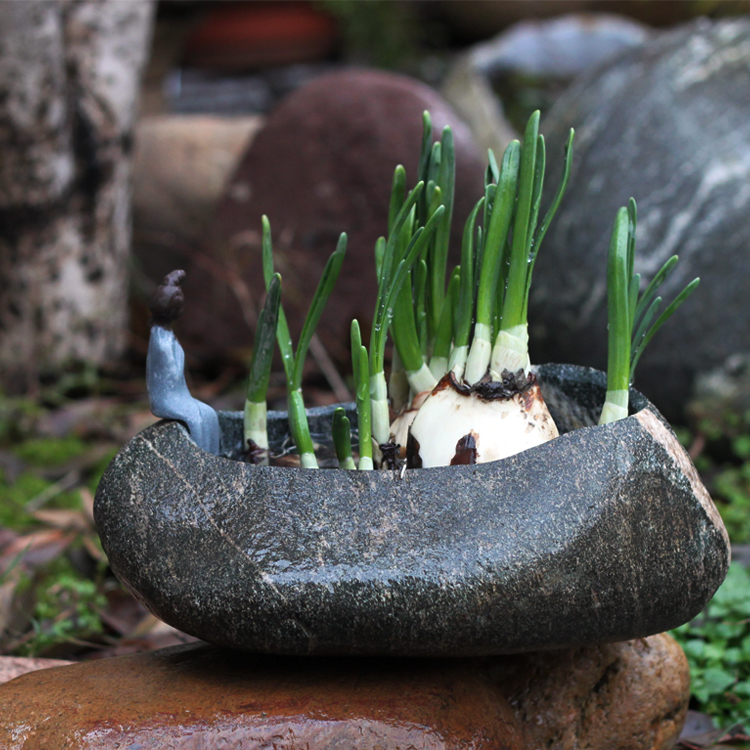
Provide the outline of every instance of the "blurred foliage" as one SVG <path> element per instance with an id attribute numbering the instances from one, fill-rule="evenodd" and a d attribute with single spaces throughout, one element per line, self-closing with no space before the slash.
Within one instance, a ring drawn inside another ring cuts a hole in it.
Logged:
<path id="1" fill-rule="evenodd" d="M 12 444 L 31 434 L 37 421 L 44 412 L 37 399 L 29 398 L 9 398 L 0 394 L 0 446 Z"/>
<path id="2" fill-rule="evenodd" d="M 724 582 L 701 615 L 671 632 L 684 649 L 690 665 L 692 697 L 696 708 L 712 717 L 717 726 L 726 728 L 736 723 L 746 722 L 750 716 L 750 572 L 742 565 L 733 563 Z"/>
<path id="3" fill-rule="evenodd" d="M 337 19 L 342 37 L 342 54 L 346 63 L 406 73 L 436 84 L 443 70 L 440 58 L 446 54 L 447 32 L 444 25 L 422 13 L 418 3 L 396 2 L 392 0 L 317 0 L 316 4 Z"/>
<path id="4" fill-rule="evenodd" d="M 75 436 L 69 436 L 62 438 L 56 438 L 44 437 L 27 439 L 12 448 L 12 453 L 29 464 L 43 468 L 48 467 L 58 467 L 84 452 L 87 446 L 82 440 Z"/>
<path id="5" fill-rule="evenodd" d="M 110 572 L 91 518 L 93 495 L 102 475 L 121 443 L 132 434 L 133 420 L 146 411 L 145 388 L 138 379 L 107 379 L 91 368 L 82 367 L 55 378 L 42 379 L 34 396 L 10 397 L 0 393 L 0 602 L 0 653 L 67 658 L 109 642 L 103 632 L 101 613 L 106 604 L 105 593 L 118 586 Z"/>
<path id="6" fill-rule="evenodd" d="M 744 15 L 750 13 L 750 0 L 692 0 L 691 7 L 693 17 L 704 16 L 719 18 L 740 15 Z"/>
<path id="7" fill-rule="evenodd" d="M 672 632 L 685 651 L 691 670 L 692 707 L 711 716 L 718 727 L 726 728 L 735 723 L 743 723 L 747 732 L 750 713 L 750 571 L 741 563 L 732 563 L 726 579 L 701 615 Z M 731 381 L 714 379 L 706 390 L 713 395 L 695 400 L 688 408 L 690 426 L 677 431 L 678 437 L 688 450 L 723 519 L 733 545 L 750 544 L 750 406 L 740 376 Z"/>
<path id="8" fill-rule="evenodd" d="M 736 544 L 750 544 L 750 409 L 740 402 L 730 405 L 716 401 L 692 403 L 690 410 L 693 426 L 693 459 L 723 519 L 732 542 Z"/>
<path id="9" fill-rule="evenodd" d="M 403 3 L 396 3 L 385 0 L 320 0 L 317 4 L 337 19 L 343 36 L 343 53 L 347 60 L 357 64 L 367 65 L 388 69 L 399 69 L 413 56 L 417 46 L 418 28 L 410 7 Z"/>
<path id="10" fill-rule="evenodd" d="M 94 580 L 75 569 L 67 557 L 63 556 L 54 560 L 42 569 L 37 571 L 33 578 L 23 577 L 19 587 L 20 594 L 28 587 L 34 587 L 35 601 L 31 622 L 32 630 L 15 651 L 20 655 L 31 656 L 49 655 L 54 648 L 64 644 L 77 643 L 103 632 L 101 613 L 107 603 L 103 590 L 103 569 L 101 565 Z"/>

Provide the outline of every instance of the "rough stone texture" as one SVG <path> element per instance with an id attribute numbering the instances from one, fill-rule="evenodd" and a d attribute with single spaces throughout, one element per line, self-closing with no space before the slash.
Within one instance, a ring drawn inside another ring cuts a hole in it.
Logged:
<path id="1" fill-rule="evenodd" d="M 528 750 L 577 750 L 587 748 L 599 750 L 668 750 L 676 741 L 685 722 L 690 694 L 689 666 L 682 650 L 670 635 L 663 633 L 648 638 L 563 651 L 539 652 L 499 658 L 491 662 L 495 682 L 507 696 L 526 735 Z"/>
<path id="2" fill-rule="evenodd" d="M 240 654 L 203 644 L 192 644 L 139 655 L 113 658 L 29 674 L 0 687 L 0 747 L 28 750 L 109 750 L 126 747 L 139 750 L 272 747 L 336 750 L 355 747 L 365 750 L 465 750 L 525 750 L 522 732 L 506 700 L 481 672 L 460 661 L 282 659 Z"/>
<path id="3" fill-rule="evenodd" d="M 475 202 L 482 194 L 485 163 L 468 129 L 435 91 L 415 80 L 381 71 L 347 70 L 321 76 L 286 97 L 270 115 L 231 179 L 214 220 L 215 232 L 202 250 L 164 257 L 150 252 L 139 258 L 145 272 L 157 280 L 174 268 L 186 269 L 185 296 L 191 302 L 180 325 L 180 339 L 188 355 L 212 360 L 252 346 L 253 327 L 264 296 L 260 245 L 261 215 L 268 214 L 273 231 L 277 266 L 283 277 L 286 310 L 293 330 L 298 332 L 327 259 L 334 249 L 340 233 L 346 230 L 349 240 L 347 256 L 335 291 L 317 330 L 330 354 L 348 368 L 349 322 L 356 316 L 366 328 L 371 320 L 376 298 L 374 244 L 386 231 L 391 184 L 395 165 L 404 163 L 410 186 L 415 182 L 422 132 L 422 112 L 430 109 L 437 137 L 446 123 L 453 127 L 457 157 L 457 178 L 453 246 L 458 254 L 463 224 Z"/>
<path id="4" fill-rule="evenodd" d="M 146 59 L 154 0 L 82 0 L 78 2 L 46 0 L 39 2 L 0 3 L 0 209 L 0 380 L 5 388 L 22 391 L 43 370 L 76 360 L 102 365 L 122 354 L 126 341 L 127 305 L 127 270 L 130 239 L 130 153 L 141 71 Z"/>
<path id="5" fill-rule="evenodd" d="M 532 361 L 568 361 L 602 368 L 606 362 L 606 260 L 609 237 L 616 212 L 632 195 L 638 203 L 636 270 L 646 283 L 670 255 L 679 254 L 681 263 L 663 288 L 665 299 L 670 299 L 694 277 L 701 276 L 700 288 L 657 335 L 639 364 L 635 382 L 670 419 L 680 416 L 696 373 L 724 362 L 729 356 L 748 352 L 750 337 L 750 309 L 747 304 L 747 283 L 750 272 L 750 119 L 747 93 L 750 88 L 750 20 L 743 18 L 714 23 L 704 20 L 659 35 L 592 74 L 586 74 L 566 92 L 542 124 L 550 156 L 561 152 L 569 127 L 576 127 L 575 156 L 567 194 L 537 261 L 530 305 Z M 558 159 L 550 157 L 548 185 L 557 185 L 560 168 Z"/>
<path id="6" fill-rule="evenodd" d="M 0 683 L 6 682 L 26 673 L 47 668 L 71 664 L 72 662 L 64 660 L 17 657 L 6 657 L 0 657 Z"/>
<path id="7" fill-rule="evenodd" d="M 144 431 L 122 449 L 102 478 L 95 500 L 95 521 L 113 569 L 154 614 L 179 629 L 207 641 L 261 652 L 332 654 L 474 655 L 507 653 L 629 639 L 668 630 L 696 616 L 724 578 L 730 552 L 725 529 L 686 452 L 643 396 L 631 393 L 636 415 L 609 425 L 579 429 L 503 461 L 473 466 L 394 472 L 347 472 L 257 467 L 202 453 L 177 423 L 162 423 Z M 539 368 L 538 376 L 555 421 L 563 432 L 602 408 L 605 386 L 604 374 L 582 368 L 552 365 Z M 223 416 L 224 454 L 236 449 L 241 415 Z"/>

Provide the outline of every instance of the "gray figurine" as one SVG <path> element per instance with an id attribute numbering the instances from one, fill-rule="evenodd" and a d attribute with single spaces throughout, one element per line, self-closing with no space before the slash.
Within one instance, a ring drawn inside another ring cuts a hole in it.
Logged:
<path id="1" fill-rule="evenodd" d="M 215 455 L 219 453 L 219 426 L 217 413 L 212 407 L 192 397 L 189 391 L 184 374 L 185 355 L 171 328 L 171 324 L 182 314 L 184 307 L 184 295 L 180 285 L 186 274 L 184 270 L 175 270 L 167 275 L 152 296 L 149 304 L 152 319 L 146 367 L 146 379 L 151 411 L 156 417 L 179 420 L 186 424 L 192 438 L 200 448 Z"/>

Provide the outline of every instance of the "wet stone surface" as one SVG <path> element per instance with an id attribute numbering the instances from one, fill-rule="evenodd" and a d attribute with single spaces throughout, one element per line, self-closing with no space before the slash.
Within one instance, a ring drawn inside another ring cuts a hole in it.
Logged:
<path id="1" fill-rule="evenodd" d="M 171 422 L 149 428 L 122 449 L 102 479 L 95 502 L 96 523 L 113 569 L 155 615 L 177 628 L 209 642 L 265 653 L 469 656 L 510 653 L 631 639 L 668 630 L 696 616 L 723 579 L 728 563 L 728 539 L 720 519 L 684 449 L 642 396 L 632 393 L 636 415 L 607 426 L 583 428 L 505 460 L 486 464 L 397 472 L 343 472 L 251 466 L 204 453 L 197 448 L 180 425 Z M 603 401 L 604 375 L 581 368 L 546 366 L 537 371 L 540 383 L 560 431 L 586 422 Z M 239 430 L 239 415 L 222 415 L 224 440 Z"/>
<path id="2" fill-rule="evenodd" d="M 454 660 L 335 660 L 278 658 L 240 654 L 204 644 L 192 644 L 134 656 L 119 657 L 34 673 L 0 686 L 0 703 L 5 721 L 0 722 L 0 747 L 22 747 L 26 750 L 136 748 L 140 750 L 273 747 L 335 750 L 356 747 L 365 750 L 432 750 L 524 750 L 523 735 L 506 699 L 482 672 Z"/>
<path id="3" fill-rule="evenodd" d="M 671 637 L 665 634 L 630 642 L 478 660 L 370 659 L 301 659 L 240 654 L 204 644 L 190 644 L 134 656 L 111 658 L 28 674 L 0 687 L 0 747 L 22 747 L 26 750 L 136 748 L 140 750 L 269 747 L 312 750 L 347 748 L 474 750 L 569 750 L 591 747 L 601 750 L 667 750 L 674 742 L 685 719 L 689 694 L 689 671 L 684 655 Z"/>
<path id="4" fill-rule="evenodd" d="M 636 384 L 669 419 L 677 419 L 690 397 L 695 376 L 737 354 L 748 353 L 750 337 L 750 308 L 747 304 L 747 280 L 750 273 L 750 224 L 747 220 L 750 204 L 750 20 L 745 17 L 714 22 L 704 19 L 654 35 L 642 45 L 582 76 L 563 94 L 541 125 L 547 142 L 548 186 L 558 184 L 563 148 L 571 126 L 576 130 L 573 167 L 565 198 L 547 235 L 535 267 L 529 312 L 532 361 L 562 361 L 597 367 L 606 366 L 607 348 L 606 268 L 609 239 L 617 209 L 634 197 L 638 205 L 636 270 L 646 284 L 669 257 L 678 253 L 680 264 L 659 292 L 669 301 L 694 277 L 702 278 L 698 290 L 659 332 L 638 365 Z"/>

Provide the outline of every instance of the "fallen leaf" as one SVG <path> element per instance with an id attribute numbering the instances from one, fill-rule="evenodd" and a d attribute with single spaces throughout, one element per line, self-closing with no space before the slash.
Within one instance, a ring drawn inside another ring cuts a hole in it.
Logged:
<path id="1" fill-rule="evenodd" d="M 21 577 L 21 570 L 18 566 L 6 572 L 0 585 L 0 634 L 6 632 L 10 627 L 12 616 L 13 605 L 16 589 Z"/>
<path id="2" fill-rule="evenodd" d="M 92 523 L 82 510 L 62 509 L 42 509 L 32 513 L 32 517 L 56 529 L 65 529 L 72 530 L 84 533 L 92 530 Z"/>
<path id="3" fill-rule="evenodd" d="M 680 743 L 684 741 L 693 744 L 704 742 L 706 744 L 711 744 L 717 740 L 724 734 L 724 730 L 719 730 L 715 728 L 712 718 L 708 715 L 698 711 L 688 710 L 685 722 L 679 738 Z"/>
<path id="4" fill-rule="evenodd" d="M 6 682 L 17 677 L 30 672 L 53 667 L 69 665 L 75 662 L 64 660 L 30 658 L 26 657 L 15 657 L 5 656 L 0 658 L 0 683 Z"/>
<path id="5" fill-rule="evenodd" d="M 0 558 L 0 573 L 10 566 L 16 558 L 20 556 L 20 564 L 27 568 L 34 568 L 44 564 L 58 557 L 75 539 L 77 535 L 58 529 L 47 529 L 37 531 L 18 537 L 5 547 Z"/>
<path id="6" fill-rule="evenodd" d="M 19 537 L 19 533 L 9 529 L 0 527 L 0 554 L 2 554 L 5 548 Z M 2 574 L 2 569 L 0 569 L 0 574 Z"/>
<path id="7" fill-rule="evenodd" d="M 89 520 L 92 528 L 94 527 L 94 515 L 93 511 L 94 501 L 94 494 L 86 487 L 80 487 L 79 492 L 83 510 Z"/>

